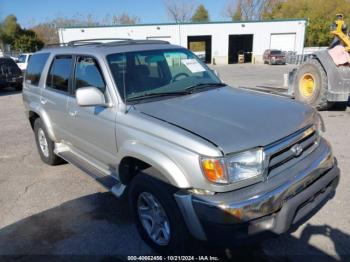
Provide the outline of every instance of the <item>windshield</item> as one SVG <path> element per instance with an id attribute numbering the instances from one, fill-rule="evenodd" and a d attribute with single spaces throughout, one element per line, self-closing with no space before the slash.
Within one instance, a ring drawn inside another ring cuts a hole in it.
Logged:
<path id="1" fill-rule="evenodd" d="M 116 84 L 121 95 L 126 101 L 151 94 L 163 94 L 168 93 L 183 92 L 187 89 L 197 85 L 202 85 L 207 84 L 211 85 L 216 84 L 221 84 L 220 79 L 201 61 L 192 53 L 185 49 L 172 49 L 168 50 L 158 50 L 142 51 L 122 53 L 108 55 L 107 59 Z"/>
<path id="2" fill-rule="evenodd" d="M 20 55 L 17 60 L 19 64 L 20 63 L 25 63 L 26 61 L 26 55 Z"/>

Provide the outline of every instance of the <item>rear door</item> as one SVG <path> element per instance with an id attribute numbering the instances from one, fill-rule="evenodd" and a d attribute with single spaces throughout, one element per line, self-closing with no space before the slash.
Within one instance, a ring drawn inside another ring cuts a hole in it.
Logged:
<path id="1" fill-rule="evenodd" d="M 67 139 L 67 134 L 69 133 L 69 129 L 67 111 L 67 101 L 68 97 L 72 84 L 72 79 L 71 77 L 73 65 L 73 57 L 70 55 L 57 55 L 53 60 L 50 67 L 49 71 L 47 75 L 45 88 L 42 90 L 41 103 L 50 118 L 53 128 L 58 139 Z"/>
<path id="2" fill-rule="evenodd" d="M 77 56 L 75 59 L 76 62 L 74 72 L 73 88 L 71 95 L 68 99 L 69 133 L 69 142 L 80 151 L 91 158 L 100 162 L 108 167 L 115 164 L 117 149 L 115 133 L 115 123 L 116 111 L 114 107 L 104 107 L 100 106 L 80 107 L 77 103 L 75 93 L 77 89 L 85 87 L 96 87 L 104 94 L 107 102 L 111 101 L 103 74 L 100 66 L 98 62 L 94 57 L 88 56 Z"/>

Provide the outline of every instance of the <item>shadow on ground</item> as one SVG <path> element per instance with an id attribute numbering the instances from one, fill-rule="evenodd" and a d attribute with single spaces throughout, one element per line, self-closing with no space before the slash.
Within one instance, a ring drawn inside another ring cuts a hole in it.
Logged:
<path id="1" fill-rule="evenodd" d="M 24 255 L 75 255 L 96 256 L 101 259 L 111 256 L 117 256 L 125 259 L 127 255 L 154 255 L 155 253 L 146 246 L 139 237 L 130 217 L 127 201 L 118 200 L 108 192 L 89 195 L 66 202 L 59 206 L 29 217 L 8 226 L 0 229 L 0 255 L 8 255 L 20 258 Z M 306 225 L 299 239 L 290 235 L 282 237 L 284 242 L 288 241 L 286 246 L 296 246 L 306 250 L 310 254 L 319 261 L 324 259 L 329 260 L 333 259 L 322 251 L 309 244 L 310 238 L 316 235 L 322 235 L 328 238 L 334 243 L 335 249 L 340 256 L 349 246 L 349 235 L 327 225 L 321 226 Z M 290 261 L 289 256 L 275 252 L 279 250 L 279 238 L 273 239 L 277 244 L 272 253 L 267 254 L 259 244 L 239 247 L 240 248 L 215 248 L 210 245 L 196 242 L 192 243 L 193 255 L 208 255 L 217 256 L 221 258 L 234 260 L 238 257 L 243 257 L 250 261 Z"/>

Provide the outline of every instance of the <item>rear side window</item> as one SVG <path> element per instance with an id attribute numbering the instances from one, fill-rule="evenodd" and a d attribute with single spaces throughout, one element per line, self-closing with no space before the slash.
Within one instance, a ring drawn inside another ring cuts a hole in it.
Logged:
<path id="1" fill-rule="evenodd" d="M 38 54 L 35 54 L 30 57 L 29 62 L 26 73 L 26 75 L 25 79 L 26 83 L 36 86 L 38 86 L 41 74 L 44 67 L 50 54 L 48 53 L 42 53 Z"/>
<path id="2" fill-rule="evenodd" d="M 47 79 L 46 85 L 50 88 L 63 92 L 68 92 L 71 73 L 72 67 L 72 57 L 70 56 L 59 56 L 54 58 L 54 60 L 51 66 Z"/>

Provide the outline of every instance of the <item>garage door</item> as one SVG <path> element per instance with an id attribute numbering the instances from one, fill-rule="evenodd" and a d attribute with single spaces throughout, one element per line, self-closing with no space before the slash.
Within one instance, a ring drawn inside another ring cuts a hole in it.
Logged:
<path id="1" fill-rule="evenodd" d="M 270 49 L 278 49 L 284 51 L 295 51 L 295 46 L 296 34 L 294 33 L 290 33 L 292 34 L 271 34 L 270 43 Z"/>

